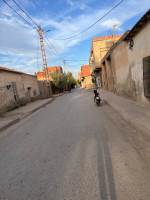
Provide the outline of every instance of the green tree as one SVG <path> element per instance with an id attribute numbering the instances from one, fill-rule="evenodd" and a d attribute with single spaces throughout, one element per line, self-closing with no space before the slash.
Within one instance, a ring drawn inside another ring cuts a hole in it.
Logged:
<path id="1" fill-rule="evenodd" d="M 81 85 L 81 83 L 78 79 L 77 81 L 77 84 L 80 85 Z"/>
<path id="2" fill-rule="evenodd" d="M 72 77 L 72 73 L 68 72 L 67 74 L 59 72 L 57 74 L 54 72 L 50 72 L 50 76 L 52 79 L 53 84 L 59 89 L 64 89 L 69 86 L 70 84 L 73 88 L 77 83 L 73 76 Z"/>
<path id="3" fill-rule="evenodd" d="M 66 74 L 59 72 L 57 74 L 53 72 L 50 72 L 50 75 L 52 79 L 52 81 L 57 88 L 62 89 L 65 87 L 67 76 L 66 78 Z"/>
<path id="4" fill-rule="evenodd" d="M 67 85 L 75 86 L 77 83 L 73 76 L 72 77 L 72 73 L 70 72 L 68 72 L 67 75 Z"/>

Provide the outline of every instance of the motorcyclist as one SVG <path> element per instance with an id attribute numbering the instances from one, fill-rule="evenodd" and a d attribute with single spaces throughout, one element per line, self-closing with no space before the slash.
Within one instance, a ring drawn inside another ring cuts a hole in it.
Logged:
<path id="1" fill-rule="evenodd" d="M 71 85 L 69 85 L 68 88 L 69 94 L 71 91 Z"/>

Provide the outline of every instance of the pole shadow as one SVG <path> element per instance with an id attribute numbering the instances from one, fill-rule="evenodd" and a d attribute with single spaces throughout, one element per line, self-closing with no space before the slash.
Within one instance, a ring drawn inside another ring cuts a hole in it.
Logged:
<path id="1" fill-rule="evenodd" d="M 100 197 L 101 200 L 117 200 L 115 185 L 113 170 L 112 161 L 109 149 L 107 142 L 106 135 L 105 137 L 104 133 L 97 133 L 95 134 L 96 138 L 97 145 L 98 163 L 98 173 L 99 183 Z"/>

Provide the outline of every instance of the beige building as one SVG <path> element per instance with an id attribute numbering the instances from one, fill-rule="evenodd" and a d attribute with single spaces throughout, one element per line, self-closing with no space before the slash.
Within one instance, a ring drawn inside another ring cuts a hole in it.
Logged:
<path id="1" fill-rule="evenodd" d="M 150 104 L 150 9 L 137 23 L 132 29 L 131 31 L 127 31 L 120 39 L 109 51 L 104 57 L 101 62 L 102 66 L 102 80 L 103 88 L 114 92 L 119 95 L 127 97 L 132 99 L 146 104 Z"/>
<path id="2" fill-rule="evenodd" d="M 123 42 L 123 40 L 129 32 L 128 30 L 110 49 L 107 53 L 103 58 L 101 61 L 101 67 L 102 83 L 102 87 L 107 90 L 111 91 L 115 91 L 116 89 L 116 87 L 114 86 L 116 79 L 116 67 L 119 65 L 126 65 L 126 62 L 128 62 L 128 57 L 126 53 L 128 52 L 128 48 L 127 44 Z M 121 69 L 121 75 L 123 78 L 124 74 L 123 71 Z"/>
<path id="3" fill-rule="evenodd" d="M 89 65 L 84 65 L 82 66 L 81 67 L 81 73 L 82 77 L 81 84 L 82 88 L 88 88 L 86 89 L 90 88 L 93 88 L 95 85 L 92 80 L 93 80 L 93 77 L 91 76 L 90 67 Z"/>
<path id="4" fill-rule="evenodd" d="M 30 100 L 38 99 L 40 95 L 39 88 L 39 87 L 36 76 L 30 75 L 17 71 L 13 70 L 8 68 L 0 67 L 0 112 L 3 112 L 8 110 L 15 105 L 20 101 L 22 100 L 25 102 L 32 101 Z"/>
<path id="5" fill-rule="evenodd" d="M 115 36 L 107 36 L 95 38 L 93 38 L 90 52 L 90 56 L 89 61 L 90 69 L 91 73 L 95 75 L 96 77 L 97 86 L 100 87 L 102 83 L 101 61 L 111 47 L 119 40 L 122 35 L 119 35 Z"/>

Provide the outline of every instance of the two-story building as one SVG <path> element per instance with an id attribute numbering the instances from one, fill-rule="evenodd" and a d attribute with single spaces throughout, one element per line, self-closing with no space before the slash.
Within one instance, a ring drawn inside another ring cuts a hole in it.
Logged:
<path id="1" fill-rule="evenodd" d="M 93 78 L 91 74 L 90 67 L 89 65 L 83 65 L 85 66 L 81 66 L 81 72 L 82 78 L 81 82 L 82 88 L 91 88 L 95 86 L 95 84 L 93 82 Z"/>
<path id="2" fill-rule="evenodd" d="M 101 61 L 106 54 L 113 45 L 119 40 L 122 35 L 117 35 L 115 36 L 108 36 L 93 38 L 92 41 L 90 53 L 89 63 L 90 67 L 91 74 L 95 75 L 96 79 L 97 85 L 99 88 L 102 84 L 102 74 Z"/>

